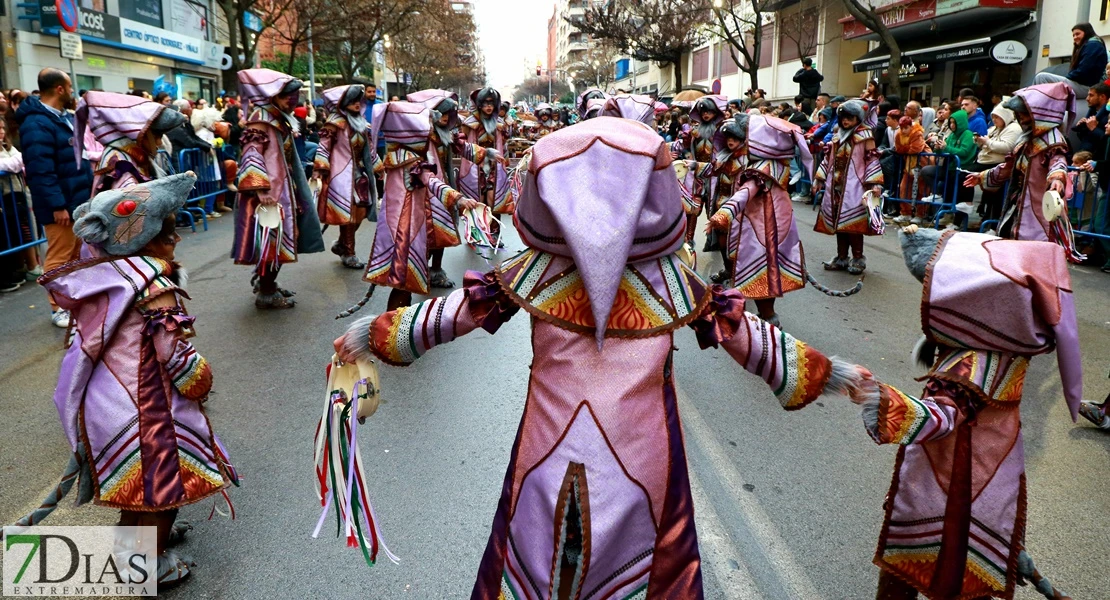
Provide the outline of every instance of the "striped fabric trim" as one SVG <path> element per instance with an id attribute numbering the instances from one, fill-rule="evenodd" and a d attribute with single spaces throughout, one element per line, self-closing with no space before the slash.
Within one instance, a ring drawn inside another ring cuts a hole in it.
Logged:
<path id="1" fill-rule="evenodd" d="M 270 178 L 266 169 L 265 159 L 258 145 L 253 144 L 245 147 L 240 158 L 237 186 L 240 191 L 250 191 L 269 190 L 271 186 Z"/>

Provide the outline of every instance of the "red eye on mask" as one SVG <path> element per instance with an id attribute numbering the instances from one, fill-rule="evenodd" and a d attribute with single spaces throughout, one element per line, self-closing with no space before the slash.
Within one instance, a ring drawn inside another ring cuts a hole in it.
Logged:
<path id="1" fill-rule="evenodd" d="M 124 217 L 130 216 L 136 209 L 138 205 L 134 200 L 125 200 L 118 203 L 113 211 L 117 216 Z"/>

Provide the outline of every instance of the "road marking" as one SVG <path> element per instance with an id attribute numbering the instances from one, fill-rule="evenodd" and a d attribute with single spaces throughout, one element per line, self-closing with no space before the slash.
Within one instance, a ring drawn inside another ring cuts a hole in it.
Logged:
<path id="1" fill-rule="evenodd" d="M 754 541 L 777 573 L 787 597 L 814 600 L 823 598 L 806 573 L 796 561 L 787 543 L 753 494 L 741 492 L 732 497 L 735 508 L 739 510 L 747 524 Z M 699 541 L 705 540 L 714 552 L 734 556 L 742 569 L 729 571 L 730 566 L 718 560 L 709 564 L 716 578 L 728 591 L 733 584 L 754 590 L 755 596 L 736 596 L 743 597 L 761 597 L 744 562 L 744 556 L 722 525 L 716 511 L 707 497 L 696 507 Z M 742 491 L 745 481 L 694 405 L 681 390 L 676 388 L 681 419 L 686 433 L 708 457 L 715 471 L 713 475 L 721 480 L 724 486 L 731 490 Z M 695 487 L 696 475 L 691 467 L 690 471 L 691 487 Z M 705 494 L 699 483 L 697 496 Z"/>
<path id="2" fill-rule="evenodd" d="M 726 597 L 740 600 L 760 598 L 761 594 L 743 559 L 742 555 L 731 541 L 731 537 L 720 521 L 719 517 L 710 500 L 706 494 L 696 473 L 690 469 L 689 477 L 695 509 L 698 543 L 704 569 L 711 572 Z M 735 561 L 736 568 L 726 562 L 731 559 Z"/>

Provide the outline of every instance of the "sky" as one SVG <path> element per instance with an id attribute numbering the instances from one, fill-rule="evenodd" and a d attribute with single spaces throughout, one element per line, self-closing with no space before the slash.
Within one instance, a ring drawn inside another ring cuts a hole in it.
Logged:
<path id="1" fill-rule="evenodd" d="M 474 15 L 478 25 L 480 46 L 484 56 L 487 73 L 487 84 L 499 89 L 503 95 L 527 76 L 530 69 L 533 74 L 537 59 L 546 63 L 547 23 L 554 10 L 554 0 L 472 0 L 474 4 Z"/>

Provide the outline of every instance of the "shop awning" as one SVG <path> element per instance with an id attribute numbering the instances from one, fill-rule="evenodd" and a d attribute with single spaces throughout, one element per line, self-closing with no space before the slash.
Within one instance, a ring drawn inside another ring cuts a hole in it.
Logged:
<path id="1" fill-rule="evenodd" d="M 964 60 L 989 57 L 992 46 L 998 42 L 1015 38 L 1018 32 L 1025 24 L 1024 20 L 984 31 L 970 32 L 965 31 L 962 35 L 929 36 L 901 43 L 902 65 L 929 65 L 959 60 Z M 887 69 L 890 65 L 890 54 L 887 48 L 881 46 L 866 53 L 852 62 L 854 72 L 866 72 Z M 1020 41 L 1014 40 L 1017 44 L 1025 44 Z"/>

